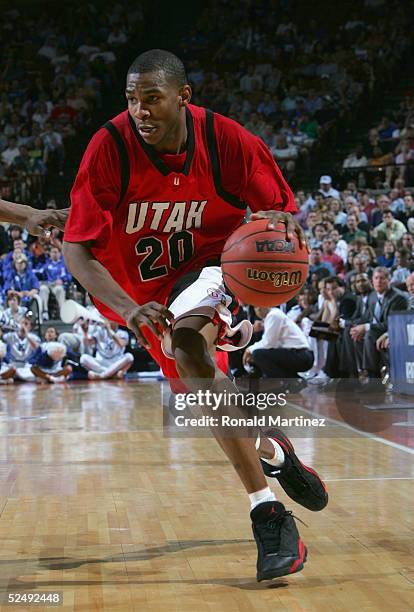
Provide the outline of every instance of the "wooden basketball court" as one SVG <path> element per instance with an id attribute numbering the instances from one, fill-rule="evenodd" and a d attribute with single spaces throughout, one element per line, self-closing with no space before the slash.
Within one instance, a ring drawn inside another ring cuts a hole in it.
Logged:
<path id="1" fill-rule="evenodd" d="M 232 468 L 213 439 L 191 439 L 163 437 L 160 383 L 105 382 L 67 386 L 4 385 L 0 390 L 0 594 L 30 591 L 64 591 L 64 604 L 57 608 L 36 606 L 36 610 L 205 612 L 269 610 L 294 612 L 414 610 L 414 450 L 390 439 L 358 434 L 342 426 L 330 424 L 331 435 L 295 439 L 298 455 L 321 473 L 329 486 L 330 502 L 322 513 L 312 513 L 289 501 L 275 481 L 274 492 L 307 526 L 297 523 L 310 554 L 302 573 L 259 585 L 255 579 L 256 550 L 250 526 L 248 500 Z M 413 439 L 413 419 L 401 412 L 393 414 L 396 430 Z M 300 400 L 306 411 L 317 409 L 317 400 Z M 3 605 L 1 610 L 27 610 L 31 607 Z M 302 410 L 292 406 L 284 413 L 297 416 Z"/>

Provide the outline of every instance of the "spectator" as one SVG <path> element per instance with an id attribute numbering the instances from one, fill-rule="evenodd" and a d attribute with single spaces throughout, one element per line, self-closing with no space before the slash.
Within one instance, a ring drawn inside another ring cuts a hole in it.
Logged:
<path id="1" fill-rule="evenodd" d="M 390 284 L 399 288 L 405 288 L 405 283 L 407 279 L 411 272 L 409 261 L 410 257 L 410 250 L 403 248 L 401 248 L 395 252 L 395 261 L 393 266 L 391 269 L 391 275 Z"/>
<path id="2" fill-rule="evenodd" d="M 348 215 L 347 223 L 346 226 L 347 230 L 342 236 L 343 240 L 349 244 L 358 238 L 364 238 L 366 241 L 368 238 L 367 232 L 358 229 L 358 224 L 357 219 L 355 215 Z"/>
<path id="3" fill-rule="evenodd" d="M 52 246 L 49 253 L 49 258 L 46 262 L 44 269 L 45 277 L 46 282 L 40 285 L 40 295 L 42 306 L 43 320 L 47 320 L 49 317 L 48 305 L 50 293 L 54 295 L 57 301 L 60 310 L 66 298 L 66 288 L 72 278 L 66 268 L 61 251 L 58 247 Z"/>
<path id="4" fill-rule="evenodd" d="M 126 373 L 133 363 L 133 356 L 129 353 L 125 353 L 125 349 L 128 342 L 128 333 L 120 329 L 116 323 L 107 321 L 103 324 L 99 324 L 95 325 L 90 333 L 91 341 L 96 345 L 96 357 L 86 354 L 81 355 L 80 364 L 88 370 L 88 380 L 108 379 L 113 377 L 124 378 Z"/>
<path id="5" fill-rule="evenodd" d="M 27 268 L 27 257 L 23 254 L 19 254 L 15 259 L 11 274 L 6 280 L 4 284 L 4 293 L 7 297 L 9 290 L 18 295 L 23 306 L 30 308 L 32 301 L 35 299 L 40 307 L 39 290 L 39 283 L 33 271 Z"/>
<path id="6" fill-rule="evenodd" d="M 360 144 L 356 149 L 347 156 L 343 163 L 343 168 L 348 169 L 365 167 L 368 165 L 368 161 L 366 157 L 363 152 L 363 148 Z"/>
<path id="7" fill-rule="evenodd" d="M 311 249 L 310 258 L 309 274 L 311 275 L 321 270 L 325 270 L 327 275 L 331 276 L 335 276 L 335 270 L 332 264 L 328 262 L 323 261 L 323 253 L 322 248 L 318 246 Z"/>
<path id="8" fill-rule="evenodd" d="M 386 209 L 383 213 L 383 222 L 378 225 L 377 227 L 372 230 L 372 236 L 380 241 L 389 240 L 394 242 L 398 242 L 406 232 L 407 229 L 402 222 L 395 219 L 393 214 L 390 209 Z"/>
<path id="9" fill-rule="evenodd" d="M 22 320 L 27 312 L 27 308 L 20 305 L 21 300 L 19 294 L 14 292 L 9 292 L 7 299 L 7 307 L 1 315 L 0 320 L 0 328 L 4 331 L 16 331 L 19 327 Z"/>
<path id="10" fill-rule="evenodd" d="M 320 177 L 320 186 L 319 193 L 325 198 L 334 198 L 339 199 L 340 195 L 338 191 L 332 187 L 332 178 L 328 175 L 324 175 Z"/>
<path id="11" fill-rule="evenodd" d="M 395 254 L 396 248 L 393 241 L 389 240 L 385 240 L 383 247 L 383 254 L 378 257 L 378 265 L 382 267 L 390 268 L 394 265 L 395 261 Z"/>
<path id="12" fill-rule="evenodd" d="M 2 163 L 4 163 L 6 167 L 10 167 L 13 163 L 16 158 L 20 155 L 20 151 L 17 145 L 17 140 L 15 136 L 11 136 L 8 140 L 8 147 L 2 151 L 1 155 L 1 159 Z"/>
<path id="13" fill-rule="evenodd" d="M 388 317 L 390 312 L 407 309 L 407 300 L 402 293 L 390 286 L 389 272 L 387 268 L 378 267 L 374 271 L 372 282 L 375 294 L 369 302 L 368 310 L 363 321 L 350 328 L 348 335 L 344 333 L 343 344 L 344 348 L 343 359 L 343 370 L 354 376 L 358 376 L 358 372 L 365 370 L 370 378 L 378 378 L 380 374 L 380 354 L 376 347 L 376 340 L 388 330 Z"/>
<path id="14" fill-rule="evenodd" d="M 44 343 L 36 351 L 30 360 L 32 373 L 38 382 L 59 383 L 66 382 L 72 371 L 71 365 L 64 365 L 63 361 L 66 355 L 66 345 L 55 341 L 49 341 Z"/>
<path id="15" fill-rule="evenodd" d="M 264 377 L 281 379 L 298 378 L 298 372 L 304 372 L 310 369 L 315 358 L 309 347 L 309 343 L 305 335 L 299 327 L 286 315 L 278 308 L 261 308 L 255 308 L 255 314 L 263 320 L 264 329 L 262 338 L 247 348 L 243 354 L 243 364 L 253 364 L 259 368 Z"/>
<path id="16" fill-rule="evenodd" d="M 273 156 L 281 169 L 285 169 L 287 178 L 292 175 L 295 169 L 295 162 L 298 156 L 298 150 L 296 146 L 292 144 L 289 145 L 287 141 L 286 136 L 279 135 L 276 140 L 276 144 L 271 150 Z"/>
<path id="17" fill-rule="evenodd" d="M 329 262 L 333 266 L 335 271 L 335 275 L 341 275 L 344 271 L 344 263 L 341 257 L 335 253 L 335 243 L 333 239 L 328 236 L 323 237 L 322 247 L 323 251 L 322 260 L 324 262 Z"/>
<path id="18" fill-rule="evenodd" d="M 29 363 L 31 358 L 34 354 L 40 344 L 40 338 L 31 332 L 32 325 L 30 319 L 24 317 L 17 331 L 11 331 L 4 334 L 3 339 L 7 346 L 6 358 L 9 364 L 16 369 L 15 377 L 23 381 L 33 381 L 34 377 Z"/>

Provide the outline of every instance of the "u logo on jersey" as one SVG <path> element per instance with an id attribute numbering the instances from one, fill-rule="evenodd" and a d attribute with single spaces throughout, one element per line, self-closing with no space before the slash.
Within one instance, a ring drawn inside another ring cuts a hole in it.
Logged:
<path id="1" fill-rule="evenodd" d="M 190 202 L 186 201 L 177 201 L 151 202 L 147 201 L 130 203 L 128 207 L 128 216 L 125 230 L 127 234 L 132 234 L 138 232 L 144 227 L 148 229 L 165 233 L 177 232 L 186 229 L 200 228 L 202 224 L 202 219 L 207 200 L 191 200 Z"/>

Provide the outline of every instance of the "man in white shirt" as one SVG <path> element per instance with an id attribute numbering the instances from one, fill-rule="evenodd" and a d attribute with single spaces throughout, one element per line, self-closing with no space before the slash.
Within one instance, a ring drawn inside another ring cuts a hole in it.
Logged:
<path id="1" fill-rule="evenodd" d="M 308 339 L 298 325 L 278 308 L 270 308 L 256 307 L 255 312 L 257 316 L 263 319 L 264 329 L 262 339 L 247 348 L 243 356 L 244 365 L 250 363 L 256 365 L 261 371 L 264 377 L 285 379 L 298 377 L 298 372 L 305 372 L 313 366 L 314 354 L 310 349 Z"/>
<path id="2" fill-rule="evenodd" d="M 332 187 L 332 178 L 328 175 L 322 175 L 320 178 L 320 187 L 319 192 L 326 198 L 330 197 L 338 199 L 340 198 L 340 194 L 337 190 Z"/>

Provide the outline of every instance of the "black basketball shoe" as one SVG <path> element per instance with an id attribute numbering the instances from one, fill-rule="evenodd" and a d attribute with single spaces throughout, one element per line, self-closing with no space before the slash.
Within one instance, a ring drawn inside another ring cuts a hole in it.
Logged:
<path id="1" fill-rule="evenodd" d="M 277 467 L 273 466 L 261 459 L 262 468 L 266 476 L 271 477 L 275 477 L 279 482 L 284 490 L 291 499 L 312 511 L 320 511 L 328 504 L 328 494 L 324 483 L 315 470 L 303 464 L 295 454 L 293 445 L 287 437 L 278 429 L 272 431 L 271 437 L 282 447 L 285 455 L 285 461 L 282 467 Z"/>
<path id="2" fill-rule="evenodd" d="M 307 556 L 307 550 L 299 535 L 292 513 L 286 510 L 282 503 L 275 501 L 261 503 L 251 511 L 252 528 L 258 550 L 257 567 L 257 581 L 267 580 L 295 573 L 303 569 L 303 565 Z"/>

